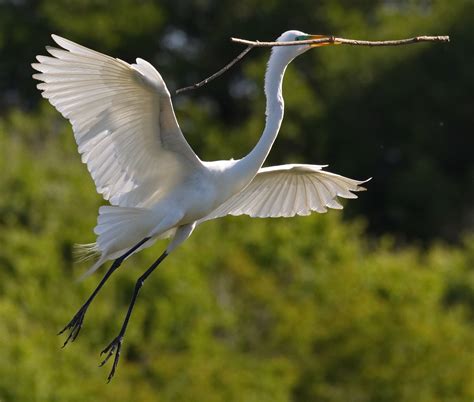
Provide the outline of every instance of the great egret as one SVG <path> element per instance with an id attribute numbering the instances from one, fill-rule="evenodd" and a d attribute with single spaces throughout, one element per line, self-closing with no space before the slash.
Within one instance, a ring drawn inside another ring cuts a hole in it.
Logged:
<path id="1" fill-rule="evenodd" d="M 282 93 L 282 81 L 287 66 L 295 57 L 318 45 L 273 47 L 265 76 L 266 112 L 266 125 L 259 141 L 248 155 L 239 160 L 201 161 L 186 141 L 176 120 L 169 92 L 160 74 L 150 63 L 138 58 L 133 65 L 84 47 L 53 34 L 52 39 L 63 49 L 46 47 L 51 56 L 37 56 L 38 63 L 31 64 L 40 73 L 32 76 L 43 83 L 37 84 L 42 93 L 59 112 L 71 122 L 79 151 L 91 174 L 98 191 L 112 205 L 99 207 L 98 223 L 94 230 L 98 237 L 89 250 L 98 254 L 99 258 L 87 273 L 93 272 L 107 260 L 115 260 L 95 290 L 73 318 L 60 333 L 69 330 L 64 346 L 79 334 L 88 307 L 108 278 L 129 256 L 151 245 L 159 238 L 172 237 L 165 251 L 137 281 L 127 313 L 119 334 L 101 353 L 107 354 L 101 366 L 115 353 L 114 361 L 108 379 L 113 377 L 118 363 L 122 342 L 137 295 L 144 281 L 161 262 L 181 243 L 189 237 L 197 225 L 205 221 L 228 215 L 246 214 L 255 217 L 290 217 L 296 215 L 309 215 L 312 211 L 325 212 L 329 208 L 342 209 L 336 197 L 357 198 L 352 192 L 364 190 L 362 182 L 324 171 L 322 165 L 292 164 L 261 168 L 277 136 L 284 115 L 284 103 Z M 293 30 L 282 34 L 277 41 L 303 40 L 322 37 Z"/>

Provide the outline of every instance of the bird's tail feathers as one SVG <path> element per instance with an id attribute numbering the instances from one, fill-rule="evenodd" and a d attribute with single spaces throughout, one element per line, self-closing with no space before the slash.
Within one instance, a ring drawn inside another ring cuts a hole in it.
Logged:
<path id="1" fill-rule="evenodd" d="M 96 242 L 92 243 L 82 244 L 74 244 L 73 254 L 75 262 L 79 263 L 83 262 L 97 258 L 97 261 L 83 274 L 79 277 L 78 281 L 81 281 L 97 270 L 106 260 L 106 258 L 102 258 L 103 255 Z"/>
<path id="2" fill-rule="evenodd" d="M 77 245 L 75 253 L 79 261 L 84 261 L 94 257 L 99 257 L 95 263 L 81 276 L 79 280 L 83 279 L 95 272 L 102 264 L 109 260 L 113 260 L 122 256 L 133 247 L 141 240 L 149 236 L 154 227 L 156 227 L 156 219 L 153 211 L 148 209 L 111 206 L 103 206 L 99 208 L 99 214 L 97 224 L 94 231 L 98 237 L 96 243 Z M 158 239 L 162 239 L 170 237 L 175 234 L 177 229 L 173 228 L 154 236 L 140 247 L 133 254 L 145 248 L 149 247 Z"/>
<path id="3" fill-rule="evenodd" d="M 96 242 L 92 243 L 82 244 L 75 244 L 73 251 L 74 260 L 77 264 L 94 258 L 100 256 L 101 252 Z"/>
<path id="4" fill-rule="evenodd" d="M 93 230 L 97 236 L 97 246 L 101 253 L 111 256 L 122 250 L 126 250 L 132 247 L 139 241 L 148 236 L 154 225 L 154 216 L 152 210 L 141 208 L 133 208 L 113 206 L 101 206 L 99 210 L 97 225 Z"/>

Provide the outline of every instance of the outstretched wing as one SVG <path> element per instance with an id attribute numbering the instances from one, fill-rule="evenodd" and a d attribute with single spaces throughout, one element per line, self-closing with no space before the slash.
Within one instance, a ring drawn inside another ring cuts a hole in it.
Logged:
<path id="1" fill-rule="evenodd" d="M 209 215 L 201 220 L 204 221 L 228 215 L 248 215 L 252 217 L 291 217 L 297 215 L 309 215 L 313 210 L 322 213 L 327 212 L 327 208 L 342 209 L 342 205 L 338 202 L 337 197 L 348 198 L 358 198 L 353 192 L 366 190 L 359 185 L 365 182 L 351 179 L 321 170 L 326 166 L 313 165 L 291 164 L 286 165 L 262 168 L 248 186 L 225 202 Z"/>
<path id="2" fill-rule="evenodd" d="M 40 73 L 32 76 L 43 83 L 37 84 L 42 93 L 59 112 L 71 122 L 78 147 L 99 192 L 114 205 L 129 207 L 142 207 L 150 205 L 168 189 L 180 182 L 184 176 L 202 168 L 202 164 L 185 139 L 175 118 L 169 92 L 161 76 L 152 65 L 141 59 L 137 59 L 135 64 L 130 64 L 86 48 L 56 35 L 51 36 L 62 49 L 46 47 L 51 56 L 37 56 L 38 63 L 31 64 Z"/>

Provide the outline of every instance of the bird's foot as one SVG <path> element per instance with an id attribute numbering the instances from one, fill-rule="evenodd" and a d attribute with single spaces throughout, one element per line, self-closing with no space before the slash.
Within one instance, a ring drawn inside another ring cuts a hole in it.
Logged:
<path id="1" fill-rule="evenodd" d="M 83 321 L 89 304 L 84 304 L 75 315 L 72 319 L 57 335 L 61 335 L 66 331 L 70 331 L 62 347 L 63 349 L 67 345 L 69 341 L 74 342 L 78 335 L 82 327 Z"/>
<path id="2" fill-rule="evenodd" d="M 120 356 L 120 352 L 123 340 L 123 335 L 119 334 L 101 353 L 100 355 L 107 354 L 105 358 L 98 366 L 101 367 L 108 361 L 111 356 L 115 353 L 114 361 L 110 372 L 107 378 L 107 382 L 110 382 L 114 375 L 117 367 Z"/>

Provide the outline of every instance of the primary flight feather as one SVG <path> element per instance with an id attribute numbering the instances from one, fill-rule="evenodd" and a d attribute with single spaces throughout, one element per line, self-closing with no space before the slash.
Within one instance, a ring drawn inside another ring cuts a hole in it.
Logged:
<path id="1" fill-rule="evenodd" d="M 324 213 L 328 208 L 343 209 L 336 197 L 357 198 L 353 192 L 364 190 L 362 182 L 324 171 L 321 165 L 294 164 L 261 168 L 277 136 L 284 114 L 282 83 L 286 67 L 293 59 L 316 45 L 273 47 L 265 75 L 266 113 L 266 124 L 260 140 L 248 155 L 239 160 L 201 161 L 184 138 L 175 116 L 169 91 L 159 72 L 145 60 L 139 59 L 133 64 L 97 52 L 53 34 L 53 39 L 61 48 L 46 47 L 50 56 L 37 56 L 38 63 L 31 64 L 38 73 L 32 77 L 42 82 L 37 86 L 54 107 L 71 122 L 79 151 L 90 172 L 98 191 L 112 205 L 100 207 L 96 228 L 97 242 L 87 249 L 99 254 L 98 260 L 87 273 L 93 272 L 109 259 L 115 261 L 90 297 L 61 332 L 70 331 L 64 345 L 75 339 L 79 333 L 88 307 L 110 275 L 132 254 L 151 245 L 159 238 L 172 237 L 168 247 L 149 269 L 138 279 L 124 323 L 118 335 L 103 351 L 106 355 L 102 365 L 115 353 L 114 361 L 108 380 L 112 379 L 117 366 L 122 342 L 137 295 L 144 281 L 169 253 L 190 236 L 196 226 L 205 221 L 228 215 L 248 215 L 254 217 L 290 217 L 296 215 L 307 215 L 314 211 Z M 278 41 L 289 41 L 310 39 L 314 36 L 298 31 L 288 31 L 279 36 Z"/>

